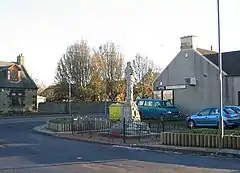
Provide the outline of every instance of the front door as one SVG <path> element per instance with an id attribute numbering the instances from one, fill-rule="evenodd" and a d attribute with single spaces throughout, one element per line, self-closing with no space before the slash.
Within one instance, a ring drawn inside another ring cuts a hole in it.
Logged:
<path id="1" fill-rule="evenodd" d="M 208 117 L 208 123 L 210 123 L 206 125 L 212 126 L 216 126 L 218 124 L 220 113 L 218 108 L 213 108 L 211 111 L 209 116 Z"/>
<path id="2" fill-rule="evenodd" d="M 206 109 L 205 109 L 198 113 L 198 114 L 195 120 L 196 125 L 200 126 L 204 126 L 208 124 L 208 117 L 210 113 L 211 109 L 212 108 L 208 108 Z"/>

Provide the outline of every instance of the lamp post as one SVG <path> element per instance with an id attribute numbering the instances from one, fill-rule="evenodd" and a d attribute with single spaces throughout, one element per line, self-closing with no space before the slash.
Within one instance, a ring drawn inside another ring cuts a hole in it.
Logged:
<path id="1" fill-rule="evenodd" d="M 71 107 L 71 83 L 69 79 L 68 84 L 68 104 L 69 104 L 68 108 L 69 112 L 68 110 L 69 113 L 70 118 L 72 116 Z"/>
<path id="2" fill-rule="evenodd" d="M 105 90 L 104 105 L 104 115 L 107 116 L 107 97 L 106 99 L 107 95 L 107 75 L 106 74 L 107 70 L 105 67 L 104 71 L 105 75 L 104 73 L 105 79 Z M 101 57 L 103 53 L 102 46 L 102 44 L 99 48 L 100 52 Z M 108 46 L 107 48 L 107 57 L 108 55 Z M 105 64 L 106 66 L 106 63 Z"/>
<path id="3" fill-rule="evenodd" d="M 217 8 L 218 24 L 218 48 L 219 64 L 219 74 L 220 90 L 220 108 L 219 125 L 219 150 L 221 147 L 223 142 L 224 130 L 223 113 L 223 93 L 222 76 L 223 78 L 222 73 L 222 61 L 221 46 L 220 41 L 221 43 L 220 30 L 220 6 L 219 1 L 221 0 L 217 0 Z"/>

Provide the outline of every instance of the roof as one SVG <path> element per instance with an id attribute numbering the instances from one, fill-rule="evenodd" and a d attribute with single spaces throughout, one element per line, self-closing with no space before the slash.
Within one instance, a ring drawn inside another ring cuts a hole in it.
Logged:
<path id="1" fill-rule="evenodd" d="M 223 71 L 225 71 L 228 75 L 229 76 L 240 76 L 240 70 L 239 66 L 240 62 L 240 51 L 233 51 L 231 52 L 226 52 L 222 53 L 222 57 Z M 215 54 L 205 54 L 204 56 L 216 65 L 218 66 L 218 53 L 213 53 Z"/>
<path id="2" fill-rule="evenodd" d="M 26 70 L 27 69 L 23 66 L 25 65 L 19 65 L 15 62 L 10 62 L 0 61 L 0 88 L 16 88 L 33 89 L 37 89 L 37 87 L 35 83 Z M 7 69 L 13 65 L 15 65 L 20 69 L 21 81 L 19 82 L 10 82 L 6 77 L 6 70 L 9 70 Z"/>
<path id="3" fill-rule="evenodd" d="M 217 52 L 210 50 L 199 48 L 197 48 L 198 53 L 199 52 L 203 55 L 212 54 L 216 54 Z"/>

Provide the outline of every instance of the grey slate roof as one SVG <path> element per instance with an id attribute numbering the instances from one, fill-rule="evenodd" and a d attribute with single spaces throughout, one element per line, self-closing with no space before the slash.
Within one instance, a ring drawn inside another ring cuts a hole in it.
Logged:
<path id="1" fill-rule="evenodd" d="M 230 76 L 240 76 L 240 66 L 239 68 L 240 62 L 240 51 L 233 51 L 231 52 L 226 52 L 222 53 L 222 58 L 223 70 Z M 214 53 L 216 54 L 206 54 L 202 56 L 204 56 L 210 60 L 212 62 L 218 66 L 218 53 Z"/>
<path id="2" fill-rule="evenodd" d="M 26 70 L 24 66 L 25 65 L 19 65 L 15 62 L 8 62 L 0 61 L 0 88 L 15 88 L 32 89 L 37 89 L 37 86 Z M 13 65 L 13 64 L 18 66 L 21 70 L 20 74 L 21 76 L 21 81 L 19 82 L 10 82 L 7 78 L 7 71 L 10 66 Z"/>

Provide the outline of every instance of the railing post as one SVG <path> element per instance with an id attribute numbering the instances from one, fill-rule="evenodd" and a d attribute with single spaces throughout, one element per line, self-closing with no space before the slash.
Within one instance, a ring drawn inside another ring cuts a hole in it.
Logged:
<path id="1" fill-rule="evenodd" d="M 164 120 L 162 116 L 161 118 L 162 128 L 162 132 L 166 131 L 165 130 L 164 124 Z"/>
<path id="2" fill-rule="evenodd" d="M 126 141 L 126 120 L 124 116 L 123 118 L 123 142 L 125 145 Z"/>

